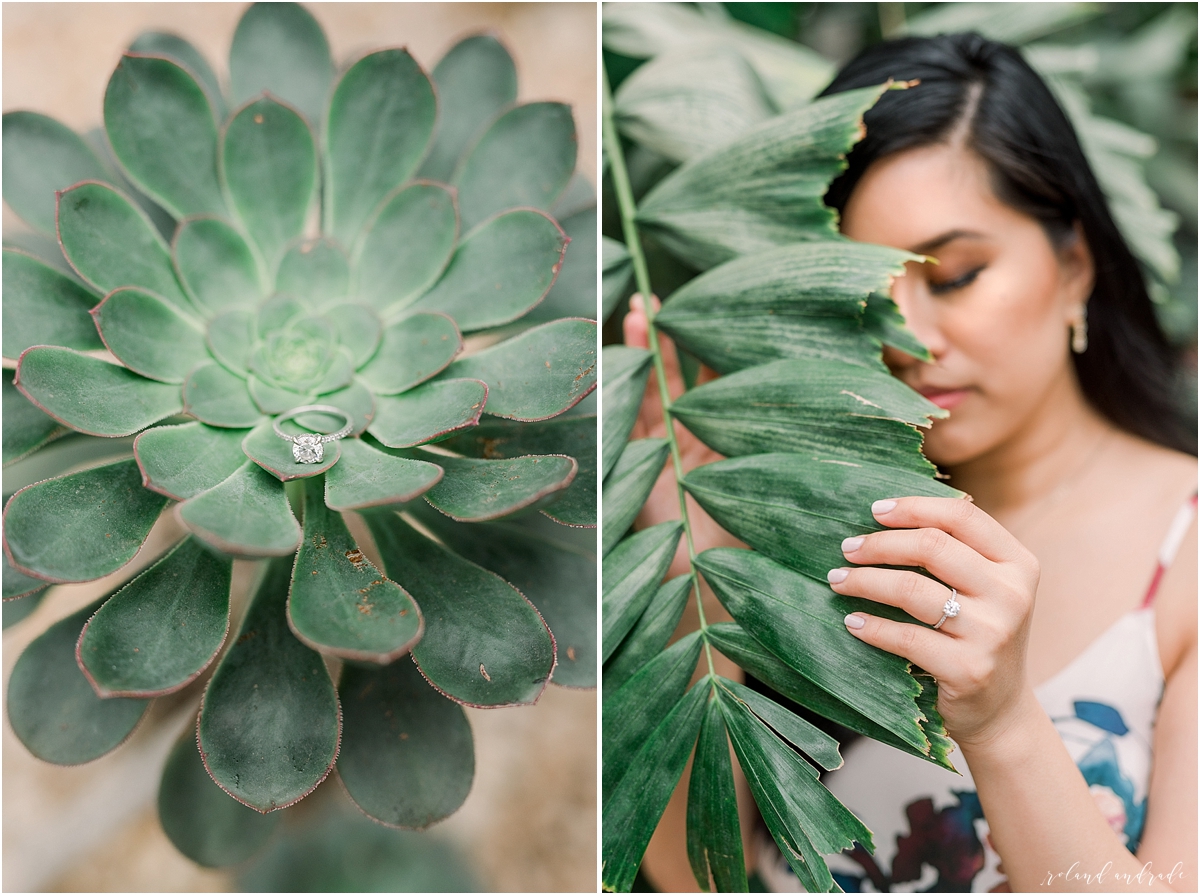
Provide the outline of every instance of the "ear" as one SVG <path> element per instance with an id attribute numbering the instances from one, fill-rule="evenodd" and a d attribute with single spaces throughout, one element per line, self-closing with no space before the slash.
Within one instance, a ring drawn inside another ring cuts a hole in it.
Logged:
<path id="1" fill-rule="evenodd" d="M 1095 278 L 1095 267 L 1093 257 L 1083 231 L 1081 222 L 1077 220 L 1073 225 L 1071 237 L 1057 250 L 1060 272 L 1060 290 L 1070 320 L 1078 319 L 1093 291 Z"/>

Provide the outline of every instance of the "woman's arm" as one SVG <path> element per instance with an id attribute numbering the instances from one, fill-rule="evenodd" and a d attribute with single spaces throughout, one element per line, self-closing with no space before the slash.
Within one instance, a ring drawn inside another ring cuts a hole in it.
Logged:
<path id="1" fill-rule="evenodd" d="M 994 520 L 965 501 L 906 497 L 876 518 L 895 529 L 866 536 L 845 555 L 859 565 L 921 566 L 958 589 L 963 612 L 938 631 L 857 613 L 848 616 L 848 628 L 858 638 L 917 663 L 939 680 L 939 709 L 971 770 L 993 842 L 1014 891 L 1196 891 L 1194 878 L 1149 879 L 1143 863 L 1154 860 L 1150 873 L 1169 874 L 1176 861 L 1188 861 L 1195 848 L 1196 728 L 1195 632 L 1191 634 L 1191 659 L 1179 662 L 1168 681 L 1156 736 L 1156 767 L 1143 854 L 1131 855 L 1102 816 L 1083 778 L 1025 676 L 1025 645 L 1038 576 L 1036 560 Z M 855 568 L 833 587 L 839 592 L 900 606 L 921 621 L 936 622 L 948 592 L 943 584 L 897 569 Z M 862 618 L 863 627 L 853 628 L 854 617 Z"/>

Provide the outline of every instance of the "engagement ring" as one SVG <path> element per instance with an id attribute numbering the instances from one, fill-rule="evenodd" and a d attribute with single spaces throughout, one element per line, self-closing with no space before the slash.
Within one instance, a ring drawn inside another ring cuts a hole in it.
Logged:
<path id="1" fill-rule="evenodd" d="M 277 417 L 272 426 L 277 436 L 292 443 L 292 454 L 296 463 L 311 464 L 322 462 L 324 455 L 324 444 L 340 439 L 351 433 L 354 427 L 352 417 L 347 412 L 330 405 L 305 405 L 291 410 Z M 335 432 L 328 434 L 311 434 L 289 435 L 282 431 L 281 422 L 311 412 L 329 414 L 341 417 L 347 421 L 345 426 Z"/>
<path id="2" fill-rule="evenodd" d="M 957 594 L 956 589 L 952 588 L 952 595 L 944 604 L 942 617 L 933 627 L 934 630 L 940 629 L 947 619 L 955 617 L 959 615 L 961 608 L 961 604 L 956 600 Z"/>

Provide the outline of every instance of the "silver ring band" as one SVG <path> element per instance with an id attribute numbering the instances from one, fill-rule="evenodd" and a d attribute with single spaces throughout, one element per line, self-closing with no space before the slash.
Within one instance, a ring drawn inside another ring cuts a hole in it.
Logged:
<path id="1" fill-rule="evenodd" d="M 944 604 L 942 617 L 933 627 L 934 630 L 940 629 L 947 619 L 956 617 L 960 614 L 961 608 L 961 604 L 956 600 L 957 594 L 956 589 L 952 588 L 952 595 Z"/>
<path id="2" fill-rule="evenodd" d="M 292 457 L 297 464 L 318 464 L 324 461 L 324 445 L 342 438 L 351 433 L 354 427 L 353 419 L 349 413 L 332 405 L 306 405 L 292 409 L 274 419 L 273 428 L 276 435 L 292 444 Z M 337 431 L 329 434 L 311 434 L 289 435 L 283 432 L 280 424 L 284 421 L 308 412 L 315 412 L 340 416 L 347 420 L 347 424 Z"/>
<path id="3" fill-rule="evenodd" d="M 333 433 L 316 436 L 321 443 L 327 443 L 344 437 L 350 434 L 354 428 L 353 420 L 350 414 L 334 405 L 306 405 L 298 407 L 276 417 L 273 423 L 273 428 L 276 435 L 283 439 L 294 443 L 297 438 L 306 438 L 311 437 L 306 435 L 295 436 L 284 433 L 281 428 L 281 423 L 305 413 L 316 412 L 336 415 L 344 418 L 347 422 L 345 426 Z"/>

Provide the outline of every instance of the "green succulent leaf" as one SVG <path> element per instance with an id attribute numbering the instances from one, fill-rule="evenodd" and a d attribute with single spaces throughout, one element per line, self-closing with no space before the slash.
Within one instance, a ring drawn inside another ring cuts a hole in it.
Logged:
<path id="1" fill-rule="evenodd" d="M 797 242 L 836 238 L 835 212 L 822 202 L 830 180 L 845 168 L 845 156 L 863 133 L 862 116 L 878 99 L 885 87 L 871 87 L 837 93 L 765 122 L 728 144 L 685 163 L 665 178 L 642 200 L 637 221 L 667 248 L 694 267 L 703 270 L 730 259 Z"/>
<path id="2" fill-rule="evenodd" d="M 208 317 L 232 312 L 236 309 L 257 304 L 263 295 L 258 268 L 251 250 L 239 232 L 230 224 L 220 219 L 199 217 L 182 220 L 173 240 L 171 252 L 179 280 L 197 308 Z"/>
<path id="3" fill-rule="evenodd" d="M 645 736 L 636 744 L 642 748 L 629 753 L 628 771 L 609 795 L 607 786 L 602 812 L 602 883 L 605 889 L 616 891 L 630 891 L 645 850 L 679 780 L 701 729 L 708 687 L 701 680 L 682 698 L 677 697 L 668 704 L 669 714 L 659 714 L 645 730 Z"/>
<path id="4" fill-rule="evenodd" d="M 206 336 L 206 341 L 211 354 L 229 371 L 240 377 L 248 377 L 248 360 L 255 341 L 255 318 L 251 312 L 244 310 L 230 310 L 221 314 L 209 323 Z"/>
<path id="5" fill-rule="evenodd" d="M 6 556 L 2 558 L 3 566 L 3 598 L 5 602 L 17 601 L 38 593 L 49 586 L 49 582 L 42 579 L 32 577 L 21 572 L 14 568 Z"/>
<path id="6" fill-rule="evenodd" d="M 321 121 L 327 104 L 334 71 L 329 45 L 320 25 L 304 7 L 294 3 L 254 3 L 242 16 L 235 32 L 230 52 L 230 74 L 234 102 L 242 103 L 266 91 L 294 105 L 314 126 Z"/>
<path id="7" fill-rule="evenodd" d="M 381 342 L 373 358 L 361 370 L 359 375 L 377 395 L 395 395 L 413 388 L 443 370 L 461 351 L 463 343 L 459 329 L 448 315 L 438 313 L 418 312 L 406 316 L 391 324 L 383 331 Z"/>
<path id="8" fill-rule="evenodd" d="M 391 49 L 372 53 L 359 60 L 341 77 L 333 93 L 327 125 L 327 175 L 326 229 L 344 245 L 352 247 L 364 222 L 387 194 L 413 174 L 432 137 L 436 114 L 436 100 L 431 82 L 406 49 Z"/>
<path id="9" fill-rule="evenodd" d="M 459 42 L 439 61 L 432 74 L 438 93 L 439 117 L 435 140 L 419 172 L 419 176 L 439 181 L 448 181 L 462 156 L 478 137 L 484 125 L 515 101 L 517 96 L 517 77 L 514 63 L 503 45 L 492 35 L 475 35 Z"/>
<path id="10" fill-rule="evenodd" d="M 380 669 L 346 665 L 339 687 L 344 718 L 344 742 L 337 762 L 338 774 L 353 802 L 369 816 L 389 826 L 422 829 L 456 811 L 466 799 L 474 777 L 473 739 L 464 709 L 433 690 L 412 662 L 402 659 Z"/>
<path id="11" fill-rule="evenodd" d="M 15 384 L 29 400 L 64 425 L 87 434 L 111 437 L 131 435 L 183 409 L 178 387 L 148 380 L 122 367 L 64 348 L 42 346 L 29 349 L 22 356 L 16 370 Z"/>
<path id="12" fill-rule="evenodd" d="M 151 697 L 177 691 L 198 677 L 217 655 L 228 631 L 232 560 L 215 556 L 193 538 L 186 538 L 150 567 L 114 594 L 84 626 L 76 649 L 80 667 L 100 697 Z"/>
<path id="13" fill-rule="evenodd" d="M 203 328 L 191 318 L 184 316 L 153 294 L 136 287 L 116 289 L 91 311 L 95 325 L 109 350 L 129 369 L 141 375 L 161 382 L 181 384 L 193 368 L 208 361 L 209 355 Z"/>
<path id="14" fill-rule="evenodd" d="M 112 149 L 128 176 L 139 188 L 178 219 L 193 214 L 223 215 L 225 209 L 216 175 L 217 130 L 214 112 L 204 91 L 190 72 L 168 58 L 126 53 L 108 82 L 104 100 L 105 127 Z"/>
<path id="15" fill-rule="evenodd" d="M 197 310 L 183 292 L 176 278 L 168 248 L 145 213 L 114 188 L 98 182 L 84 182 L 60 193 L 58 199 L 58 231 L 64 253 L 76 271 L 91 285 L 103 294 L 122 286 L 139 286 L 152 292 L 185 314 L 194 314 Z M 113 251 L 113 245 L 121 246 L 121 251 Z"/>
<path id="16" fill-rule="evenodd" d="M 324 316 L 331 330 L 335 333 L 339 343 L 348 354 L 353 367 L 357 369 L 371 359 L 380 345 L 383 329 L 378 316 L 367 306 L 354 303 L 345 303 L 330 307 Z"/>
<path id="17" fill-rule="evenodd" d="M 575 167 L 577 148 L 577 137 L 570 107 L 562 103 L 538 102 L 516 106 L 498 117 L 472 147 L 455 172 L 452 183 L 457 187 L 463 228 L 469 230 L 498 212 L 515 207 L 548 208 L 566 186 Z"/>
<path id="18" fill-rule="evenodd" d="M 535 454 L 561 453 L 573 457 L 578 462 L 578 471 L 573 481 L 557 500 L 542 510 L 545 515 L 564 525 L 591 527 L 596 526 L 596 479 L 597 469 L 596 446 L 596 415 L 557 418 L 537 423 L 521 423 L 500 419 L 489 420 L 449 440 L 444 446 L 464 455 L 490 460 L 507 459 Z"/>
<path id="19" fill-rule="evenodd" d="M 670 521 L 647 528 L 625 539 L 604 559 L 602 573 L 603 587 L 602 600 L 603 660 L 608 660 L 648 606 L 670 564 L 683 531 L 682 523 Z"/>
<path id="20" fill-rule="evenodd" d="M 302 532 L 290 509 L 282 484 L 256 464 L 248 460 L 239 469 L 220 484 L 180 504 L 178 514 L 190 530 L 212 547 L 229 554 L 247 556 L 288 556 L 299 546 Z"/>
<path id="21" fill-rule="evenodd" d="M 652 356 L 648 350 L 618 345 L 603 348 L 605 379 L 602 391 L 602 403 L 604 422 L 602 457 L 602 477 L 606 478 L 621 455 L 637 418 L 651 370 Z"/>
<path id="22" fill-rule="evenodd" d="M 117 570 L 132 560 L 167 502 L 165 497 L 143 489 L 141 474 L 135 461 L 129 459 L 42 481 L 15 492 L 4 508 L 4 545 L 6 554 L 17 569 L 54 582 L 92 581 Z"/>
<path id="23" fill-rule="evenodd" d="M 252 399 L 245 380 L 229 372 L 226 368 L 215 363 L 210 363 L 194 368 L 183 386 L 184 411 L 202 421 L 214 426 L 233 428 L 252 428 L 261 418 L 260 410 Z"/>
<path id="24" fill-rule="evenodd" d="M 445 470 L 445 477 L 425 494 L 425 499 L 438 510 L 459 522 L 480 522 L 500 518 L 544 501 L 547 496 L 567 488 L 575 477 L 579 465 L 572 458 L 559 455 L 545 455 L 502 460 L 491 460 L 439 457 L 438 464 Z"/>
<path id="25" fill-rule="evenodd" d="M 283 482 L 320 475 L 337 463 L 340 457 L 340 440 L 323 445 L 323 459 L 316 463 L 299 463 L 293 458 L 292 444 L 275 434 L 271 422 L 263 422 L 251 431 L 241 443 L 244 454 L 273 476 Z"/>
<path id="26" fill-rule="evenodd" d="M 377 214 L 369 222 L 361 240 L 355 267 L 357 297 L 383 314 L 407 307 L 437 281 L 452 256 L 458 237 L 457 205 L 454 191 L 443 184 L 420 182 L 398 188 L 385 200 Z"/>
<path id="27" fill-rule="evenodd" d="M 930 417 L 942 417 L 946 413 L 888 374 L 837 361 L 783 360 L 757 366 L 690 389 L 672 404 L 670 413 L 705 443 L 724 456 L 780 451 L 809 453 L 829 459 L 882 463 L 928 475 L 935 469 L 919 452 L 923 437 L 917 427 L 928 427 Z"/>
<path id="28" fill-rule="evenodd" d="M 740 258 L 692 280 L 672 295 L 655 321 L 691 353 L 723 374 L 782 358 L 808 358 L 840 361 L 884 371 L 875 341 L 863 337 L 861 313 L 870 292 L 888 288 L 892 278 L 903 273 L 903 263 L 916 257 L 897 249 L 841 240 L 788 246 L 746 258 Z"/>
<path id="29" fill-rule="evenodd" d="M 692 870 L 697 882 L 704 891 L 709 891 L 710 875 L 716 890 L 722 892 L 749 892 L 741 835 L 735 786 L 726 727 L 719 699 L 710 699 L 707 704 L 704 719 L 697 742 L 687 801 L 687 851 Z"/>
<path id="30" fill-rule="evenodd" d="M 194 76 L 203 88 L 211 105 L 219 117 L 223 118 L 226 112 L 224 101 L 216 74 L 201 53 L 189 41 L 170 33 L 150 31 L 140 34 L 128 48 L 129 53 L 165 57 L 175 62 Z"/>
<path id="31" fill-rule="evenodd" d="M 28 254 L 6 248 L 3 252 L 3 356 L 15 360 L 24 350 L 35 345 L 56 345 L 85 351 L 104 348 L 88 311 L 97 303 L 97 296 L 74 280 Z"/>
<path id="32" fill-rule="evenodd" d="M 368 430 L 385 446 L 396 448 L 406 448 L 443 439 L 455 432 L 477 424 L 488 397 L 488 386 L 478 379 L 450 379 L 426 383 L 401 395 L 393 397 L 378 396 L 375 417 Z"/>
<path id="33" fill-rule="evenodd" d="M 19 623 L 28 617 L 40 606 L 45 594 L 44 588 L 26 595 L 5 600 L 2 609 L 2 625 L 5 630 Z"/>
<path id="34" fill-rule="evenodd" d="M 419 602 L 425 619 L 425 634 L 411 652 L 425 677 L 439 690 L 456 701 L 480 707 L 532 704 L 539 698 L 555 664 L 555 649 L 552 635 L 534 606 L 507 581 L 420 535 L 395 513 L 374 513 L 365 517 L 383 558 L 387 576 L 401 584 Z"/>
<path id="35" fill-rule="evenodd" d="M 594 533 L 567 529 L 537 516 L 507 519 L 494 523 L 460 525 L 433 511 L 413 513 L 457 554 L 501 576 L 529 599 L 543 616 L 555 639 L 557 660 L 551 682 L 568 687 L 596 687 L 595 667 L 597 654 L 595 598 L 596 564 Z"/>
<path id="36" fill-rule="evenodd" d="M 370 390 L 360 380 L 356 379 L 343 389 L 320 396 L 320 403 L 335 406 L 349 414 L 353 429 L 350 435 L 357 436 L 366 431 L 376 417 L 376 401 Z M 339 419 L 334 423 L 330 423 L 335 417 L 317 413 L 306 413 L 297 418 L 297 422 L 310 429 L 326 432 L 340 428 L 344 421 Z"/>
<path id="37" fill-rule="evenodd" d="M 350 261 L 340 246 L 328 237 L 298 241 L 290 247 L 280 263 L 276 276 L 276 292 L 298 296 L 319 305 L 350 295 Z"/>
<path id="38" fill-rule="evenodd" d="M 409 652 L 422 635 L 423 622 L 420 610 L 403 588 L 388 579 L 365 557 L 339 515 L 325 506 L 323 481 L 310 478 L 304 485 L 304 538 L 295 561 L 288 607 L 288 621 L 295 635 L 311 648 L 347 659 L 386 664 Z"/>
<path id="39" fill-rule="evenodd" d="M 487 412 L 492 415 L 528 422 L 544 420 L 570 409 L 594 389 L 596 381 L 596 321 L 574 318 L 568 318 L 535 327 L 497 345 L 456 361 L 442 374 L 443 379 L 467 377 L 481 380 L 488 385 Z"/>
<path id="40" fill-rule="evenodd" d="M 316 197 L 317 176 L 317 155 L 315 138 L 304 119 L 294 110 L 267 96 L 242 107 L 226 125 L 221 142 L 221 172 L 233 208 L 265 260 L 268 268 L 274 270 L 288 243 L 301 235 L 310 206 Z"/>
<path id="41" fill-rule="evenodd" d="M 718 461 L 693 470 L 683 479 L 683 486 L 721 526 L 762 553 L 824 584 L 828 571 L 845 564 L 840 545 L 844 538 L 882 529 L 869 510 L 874 500 L 905 495 L 960 498 L 963 494 L 924 475 L 877 464 L 830 461 L 799 454 L 774 453 Z"/>
<path id="42" fill-rule="evenodd" d="M 3 199 L 23 220 L 46 235 L 56 234 L 56 204 L 55 193 L 81 181 L 105 179 L 107 174 L 96 156 L 79 135 L 53 118 L 29 111 L 16 111 L 3 114 L 3 148 L 5 160 L 3 172 Z"/>
<path id="43" fill-rule="evenodd" d="M 149 700 L 120 698 L 100 699 L 76 663 L 75 646 L 83 626 L 102 601 L 98 601 L 53 625 L 23 651 L 10 676 L 7 697 L 7 711 L 12 730 L 29 751 L 44 761 L 60 765 L 77 765 L 96 759 L 120 745 L 131 733 L 149 706 Z"/>
<path id="44" fill-rule="evenodd" d="M 350 438 L 341 442 L 342 455 L 340 461 L 327 472 L 325 480 L 325 503 L 331 509 L 342 511 L 363 509 L 412 501 L 442 480 L 443 472 L 441 467 L 433 463 L 391 455 L 375 449 L 360 439 Z"/>
<path id="45" fill-rule="evenodd" d="M 702 552 L 695 563 L 720 599 L 746 631 L 782 662 L 800 674 L 810 685 L 822 689 L 912 745 L 924 749 L 928 745 L 911 709 L 920 686 L 907 675 L 898 674 L 906 668 L 905 659 L 867 646 L 845 633 L 843 618 L 859 601 L 832 595 L 827 585 L 802 576 L 757 553 L 729 548 L 718 548 Z"/>
<path id="46" fill-rule="evenodd" d="M 3 401 L 3 464 L 6 466 L 32 453 L 69 430 L 59 425 L 58 421 L 47 415 L 23 395 L 13 383 L 14 371 L 5 370 L 1 378 Z"/>
<path id="47" fill-rule="evenodd" d="M 279 414 L 308 403 L 309 395 L 267 384 L 252 373 L 248 378 L 246 383 L 251 397 L 257 407 L 264 413 L 270 415 Z"/>
<path id="48" fill-rule="evenodd" d="M 157 805 L 160 822 L 171 843 L 189 859 L 205 867 L 223 867 L 237 864 L 247 859 L 267 842 L 280 818 L 279 814 L 264 815 L 241 804 L 219 788 L 209 775 L 197 747 L 194 723 L 181 736 L 168 756 L 159 787 Z"/>
<path id="49" fill-rule="evenodd" d="M 292 565 L 288 557 L 271 560 L 234 642 L 222 658 L 206 689 L 198 722 L 198 742 L 205 765 L 216 784 L 243 804 L 264 813 L 291 805 L 309 793 L 328 775 L 337 756 L 342 724 L 336 691 L 319 654 L 300 643 L 287 627 L 286 606 Z"/>
<path id="50" fill-rule="evenodd" d="M 602 544 L 602 554 L 606 555 L 617 545 L 637 516 L 659 477 L 669 453 L 669 442 L 665 439 L 640 439 L 629 442 L 604 484 L 604 518 Z"/>
<path id="51" fill-rule="evenodd" d="M 144 487 L 181 502 L 202 493 L 224 481 L 245 463 L 246 457 L 241 448 L 244 431 L 213 427 L 197 421 L 180 425 L 155 427 L 138 435 L 133 444 L 135 457 L 141 470 Z"/>
<path id="52" fill-rule="evenodd" d="M 526 319 L 531 322 L 568 317 L 590 317 L 596 313 L 596 272 L 597 211 L 594 202 L 588 207 L 560 222 L 569 244 L 556 279 L 545 299 L 531 310 Z"/>
<path id="53" fill-rule="evenodd" d="M 416 308 L 443 312 L 451 316 L 464 332 L 493 328 L 520 318 L 544 298 L 554 282 L 563 261 L 567 241 L 565 233 L 551 217 L 539 211 L 521 209 L 497 215 L 473 230 L 458 246 L 444 274 L 434 287 L 416 302 Z"/>
<path id="54" fill-rule="evenodd" d="M 630 632 L 605 664 L 603 675 L 603 687 L 606 692 L 615 692 L 651 659 L 663 650 L 679 623 L 694 585 L 692 574 L 683 574 L 670 579 L 660 586 Z"/>

